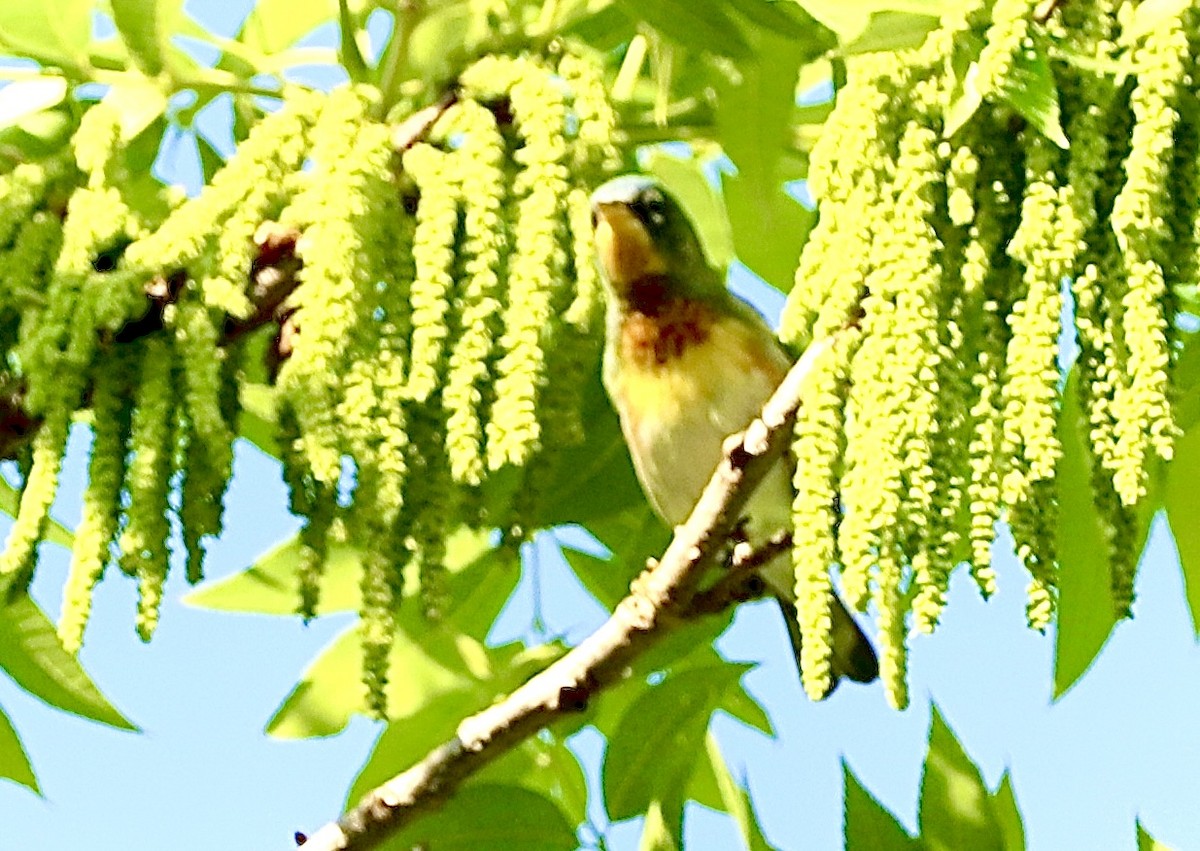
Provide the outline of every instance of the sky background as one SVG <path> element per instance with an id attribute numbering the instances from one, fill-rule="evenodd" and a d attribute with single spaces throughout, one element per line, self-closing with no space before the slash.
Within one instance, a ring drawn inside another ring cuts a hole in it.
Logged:
<path id="1" fill-rule="evenodd" d="M 764 704 L 779 734 L 773 741 L 721 715 L 714 728 L 732 770 L 749 784 L 767 837 L 781 849 L 841 847 L 842 760 L 910 830 L 916 830 L 916 803 L 932 700 L 940 709 L 992 787 L 1010 767 L 1031 850 L 1134 849 L 1137 817 L 1157 839 L 1180 851 L 1200 848 L 1200 724 L 1200 660 L 1184 598 L 1178 560 L 1169 534 L 1160 520 L 1142 561 L 1134 620 L 1120 625 L 1093 669 L 1061 700 L 1051 705 L 1053 635 L 1041 636 L 1024 628 L 1024 578 L 1006 537 L 997 545 L 1000 592 L 985 605 L 964 571 L 956 574 L 943 624 L 934 637 L 913 640 L 910 667 L 911 708 L 901 714 L 887 708 L 881 688 L 846 685 L 822 705 L 805 700 L 774 605 L 744 605 L 719 645 L 730 659 L 761 663 L 744 680 L 749 691 Z M 139 734 L 120 732 L 51 710 L 0 676 L 0 697 L 31 757 L 45 797 L 0 780 L 0 850 L 182 851 L 291 848 L 293 830 L 312 831 L 336 814 L 381 725 L 358 717 L 343 734 L 323 740 L 277 741 L 263 735 L 263 726 L 314 655 L 350 622 L 348 616 L 323 618 L 304 628 L 298 619 L 226 614 L 188 608 L 178 601 L 187 588 L 177 570 L 168 585 L 160 627 L 148 647 L 134 635 L 135 587 L 116 572 L 98 588 L 82 662 L 115 705 L 144 730 Z M 299 526 L 288 514 L 277 463 L 241 442 L 228 501 L 226 534 L 210 548 L 207 564 L 211 580 L 241 570 Z M 581 588 L 549 540 L 544 540 L 492 635 L 496 643 L 529 634 L 534 584 L 540 588 L 547 631 L 579 639 L 605 616 Z M 75 429 L 55 516 L 71 527 L 78 521 L 88 434 Z M 694 806 L 688 812 L 686 847 L 703 851 L 738 847 L 730 820 Z M 185 132 L 169 138 L 157 168 L 163 179 L 195 188 L 199 175 L 193 139 Z M 32 594 L 56 618 L 69 554 L 45 546 Z M 195 17 L 224 34 L 232 34 L 249 3 L 189 3 Z M 602 741 L 585 730 L 573 743 L 594 782 Z M 782 301 L 739 273 L 733 281 L 770 315 Z M 636 848 L 638 824 L 614 825 L 609 836 L 615 848 Z M 216 137 L 226 121 L 217 107 L 203 121 Z"/>

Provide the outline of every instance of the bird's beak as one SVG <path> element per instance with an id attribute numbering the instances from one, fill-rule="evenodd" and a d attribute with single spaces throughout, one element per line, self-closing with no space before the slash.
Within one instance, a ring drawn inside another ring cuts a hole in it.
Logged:
<path id="1" fill-rule="evenodd" d="M 598 202 L 593 205 L 595 224 L 595 240 L 599 259 L 610 285 L 619 293 L 623 293 L 640 280 L 650 276 L 665 274 L 667 270 L 666 262 L 640 220 L 627 204 L 616 202 Z"/>

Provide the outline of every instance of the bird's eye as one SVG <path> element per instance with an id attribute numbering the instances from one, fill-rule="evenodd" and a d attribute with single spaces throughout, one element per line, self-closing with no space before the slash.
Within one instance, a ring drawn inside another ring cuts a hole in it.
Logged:
<path id="1" fill-rule="evenodd" d="M 667 206 L 665 197 L 655 189 L 646 192 L 640 200 L 638 212 L 643 220 L 650 228 L 657 229 L 663 227 L 667 220 Z"/>
<path id="2" fill-rule="evenodd" d="M 598 223 L 598 215 L 594 208 L 590 212 L 591 224 L 593 230 L 597 227 Z"/>

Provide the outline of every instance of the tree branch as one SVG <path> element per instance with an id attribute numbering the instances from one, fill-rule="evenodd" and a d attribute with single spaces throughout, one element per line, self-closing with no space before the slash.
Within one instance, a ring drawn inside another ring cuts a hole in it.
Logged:
<path id="1" fill-rule="evenodd" d="M 454 738 L 434 749 L 420 762 L 366 795 L 352 810 L 307 838 L 298 833 L 297 840 L 308 851 L 347 851 L 374 848 L 392 834 L 449 797 L 464 780 L 553 721 L 585 709 L 591 697 L 624 677 L 631 662 L 671 630 L 672 625 L 695 615 L 693 604 L 706 596 L 695 592 L 702 577 L 721 557 L 750 494 L 786 448 L 805 379 L 837 339 L 836 335 L 811 344 L 747 430 L 726 440 L 724 456 L 687 521 L 677 529 L 665 553 L 632 583 L 629 595 L 620 602 L 609 619 L 580 644 L 501 701 L 461 722 Z M 778 553 L 734 554 L 734 562 L 751 566 Z M 777 535 L 767 549 L 787 546 Z M 741 568 L 734 571 L 743 583 L 745 574 Z"/>

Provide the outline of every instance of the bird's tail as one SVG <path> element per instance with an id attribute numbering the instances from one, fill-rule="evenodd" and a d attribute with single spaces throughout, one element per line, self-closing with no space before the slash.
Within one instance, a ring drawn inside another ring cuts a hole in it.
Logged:
<path id="1" fill-rule="evenodd" d="M 835 597 L 833 601 L 831 639 L 832 651 L 830 688 L 821 698 L 828 697 L 836 688 L 841 678 L 846 677 L 856 682 L 865 683 L 875 680 L 879 672 L 877 657 L 868 639 L 842 603 Z M 796 608 L 793 602 L 782 596 L 776 596 L 786 624 L 798 671 L 800 670 L 801 640 Z"/>

